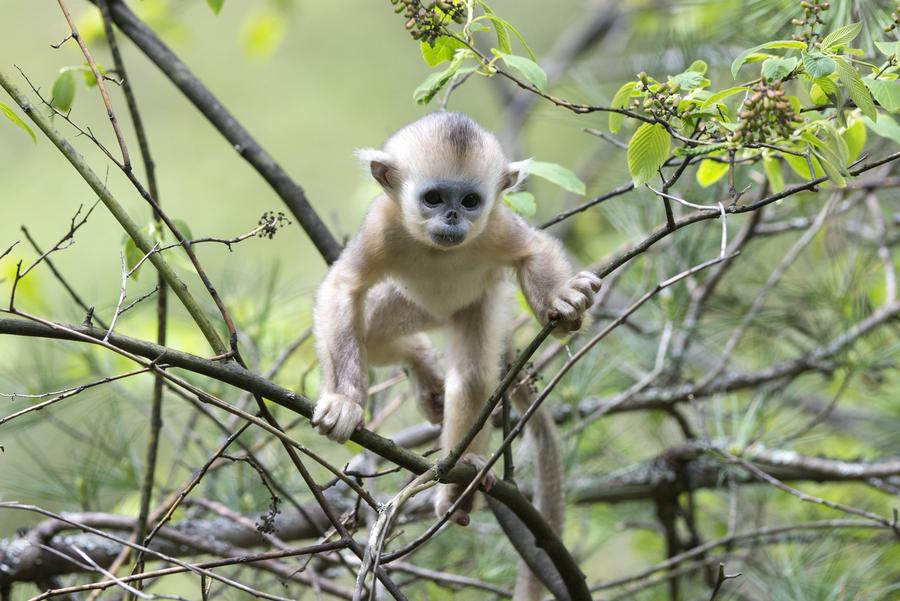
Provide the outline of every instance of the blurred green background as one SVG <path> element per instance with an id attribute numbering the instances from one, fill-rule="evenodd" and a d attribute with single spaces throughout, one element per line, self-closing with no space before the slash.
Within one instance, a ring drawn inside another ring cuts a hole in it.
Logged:
<path id="1" fill-rule="evenodd" d="M 354 232 L 376 188 L 351 153 L 358 147 L 378 146 L 394 130 L 431 109 L 414 104 L 411 92 L 431 72 L 386 0 L 226 0 L 222 14 L 214 15 L 204 0 L 143 0 L 129 3 L 304 189 L 316 210 L 341 240 Z M 30 501 L 52 508 L 134 512 L 143 464 L 149 377 L 86 393 L 67 404 L 0 427 L 0 499 Z M 732 84 L 726 67 L 740 50 L 773 38 L 794 15 L 795 0 L 630 0 L 612 3 L 623 15 L 603 42 L 577 61 L 553 92 L 575 101 L 608 102 L 619 85 L 637 72 L 678 73 L 695 59 L 705 59 L 718 89 Z M 171 216 L 187 221 L 194 236 L 232 237 L 253 229 L 264 211 L 284 209 L 275 194 L 154 66 L 119 35 L 125 61 L 140 104 L 157 167 L 161 200 Z M 265 368 L 281 348 L 309 325 L 312 295 L 326 267 L 296 222 L 270 239 L 251 239 L 229 251 L 218 245 L 198 246 L 197 252 L 246 336 L 246 356 L 255 368 Z M 61 237 L 79 205 L 89 206 L 96 198 L 55 148 L 39 134 L 37 143 L 0 120 L 0 252 L 21 236 L 23 223 L 45 248 Z M 605 114 L 578 117 L 544 103 L 535 106 L 521 138 L 520 154 L 568 166 L 586 179 L 589 197 L 629 181 L 623 152 L 582 132 L 585 127 L 607 128 Z M 661 557 L 660 536 L 649 527 L 615 530 L 620 523 L 653 521 L 653 507 L 649 504 L 578 507 L 570 511 L 568 538 L 590 561 L 592 579 L 622 575 Z M 57 51 L 49 47 L 67 34 L 65 22 L 55 2 L 3 0 L 0 18 L 0 69 L 12 73 L 17 64 L 47 96 L 60 68 L 83 63 L 78 48 L 70 42 Z M 128 369 L 127 363 L 111 355 L 68 345 L 0 336 L 0 392 L 39 393 Z M 588 474 L 612 471 L 665 449 L 678 434 L 664 416 L 627 414 L 589 428 L 586 437 L 567 440 L 568 467 Z M 111 315 L 119 295 L 122 230 L 100 204 L 76 237 L 76 244 L 52 258 L 102 318 Z M 641 190 L 609 210 L 588 211 L 561 231 L 579 262 L 595 260 L 661 222 L 661 207 Z M 584 17 L 587 6 L 605 2 L 496 0 L 491 7 L 517 26 L 540 59 Z M 653 357 L 657 341 L 634 336 L 575 369 L 557 392 L 563 404 L 625 388 L 615 362 Z M 819 586 L 845 576 L 858 585 L 881 554 L 867 555 L 848 571 L 834 544 L 774 556 L 772 570 L 801 566 Z M 167 399 L 160 485 L 176 485 L 207 457 L 201 450 L 179 448 L 179 436 L 189 414 L 185 404 Z M 510 89 L 501 82 L 474 77 L 454 93 L 449 108 L 464 111 L 489 128 L 501 130 Z M 84 316 L 43 267 L 21 284 L 17 301 L 22 309 L 61 321 L 80 323 Z M 476 562 L 483 578 L 507 579 L 515 563 L 496 560 L 510 548 L 470 536 L 464 549 L 445 536 L 421 556 L 426 559 Z M 837 435 L 809 440 L 807 450 L 828 450 L 842 456 L 875 456 L 900 450 L 895 421 L 886 420 L 868 437 Z M 711 421 L 717 433 L 735 436 L 774 424 L 776 416 L 728 395 L 713 404 Z M 229 468 L 240 477 L 216 479 L 205 492 L 244 511 L 263 509 L 266 501 L 249 469 Z M 79 83 L 71 118 L 90 127 L 112 149 L 116 144 L 97 93 Z M 893 3 L 846 0 L 835 2 L 834 17 L 844 23 L 859 17 L 874 32 Z M 846 402 L 882 410 L 896 420 L 897 383 L 889 380 L 883 389 L 851 388 Z M 206 355 L 208 348 L 173 301 L 169 345 Z M 278 378 L 279 383 L 314 395 L 311 346 L 307 346 Z M 681 239 L 669 257 L 717 252 L 718 225 L 709 223 Z M 122 175 L 110 167 L 108 184 L 133 216 L 149 224 L 150 212 Z M 152 301 L 124 316 L 116 331 L 145 339 L 154 338 Z M 696 495 L 713 532 L 722 534 L 729 500 L 707 492 Z M 573 200 L 543 182 L 535 181 L 539 222 Z M 103 155 L 58 118 L 58 126 L 101 174 L 108 172 Z M 17 259 L 35 257 L 25 241 L 0 264 L 0 303 L 6 297 Z M 747 286 L 758 285 L 780 250 L 749 259 Z M 333 454 L 336 465 L 354 450 L 323 443 L 303 423 L 296 436 Z M 815 253 L 799 263 L 826 288 L 834 273 Z M 35 521 L 35 517 L 0 511 L 0 538 Z M 71 9 L 86 30 L 97 23 L 96 11 L 87 1 L 71 0 Z M 743 358 L 758 366 L 775 351 L 762 334 Z M 776 494 L 773 515 L 788 507 L 798 521 L 811 515 L 804 506 Z M 128 286 L 132 298 L 154 286 L 153 270 L 147 268 Z M 734 326 L 736 309 L 720 301 L 713 309 L 721 324 Z M 128 139 L 134 140 L 120 91 L 110 88 Z M 747 508 L 771 500 L 769 492 L 754 488 L 741 500 Z M 641 316 L 654 326 L 664 321 L 667 310 L 664 301 Z M 655 276 L 653 262 L 635 277 L 638 292 Z M 787 288 L 798 297 L 820 293 L 805 281 Z M 408 410 L 385 433 L 418 421 L 415 410 Z M 304 491 L 289 466 L 280 466 L 291 491 Z M 184 267 L 180 271 L 209 309 L 198 281 Z M 800 597 L 786 591 L 780 599 L 826 599 L 810 588 Z M 203 422 L 195 431 L 214 443 L 219 433 Z M 93 44 L 99 63 L 111 65 L 105 45 Z M 490 516 L 480 516 L 480 531 L 496 535 Z M 807 388 L 829 396 L 837 385 L 818 383 Z M 834 488 L 832 499 L 859 500 L 845 489 Z M 749 575 L 765 590 L 765 569 Z M 278 464 L 275 445 L 264 456 Z M 673 291 L 677 304 L 687 298 L 681 289 Z M 210 392 L 235 395 L 214 385 Z M 796 410 L 779 407 L 781 418 Z"/>

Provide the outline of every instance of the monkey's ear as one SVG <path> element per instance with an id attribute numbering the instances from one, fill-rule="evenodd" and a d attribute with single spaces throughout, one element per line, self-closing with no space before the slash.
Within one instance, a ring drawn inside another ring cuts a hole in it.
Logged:
<path id="1" fill-rule="evenodd" d="M 513 162 L 508 164 L 506 173 L 501 185 L 501 192 L 517 188 L 524 180 L 528 174 L 528 168 L 532 159 L 525 159 L 525 160 Z"/>
<path id="2" fill-rule="evenodd" d="M 390 155 L 382 150 L 371 149 L 360 149 L 355 152 L 356 157 L 367 163 L 368 163 L 371 174 L 375 179 L 386 191 L 393 191 L 399 181 L 399 174 Z"/>

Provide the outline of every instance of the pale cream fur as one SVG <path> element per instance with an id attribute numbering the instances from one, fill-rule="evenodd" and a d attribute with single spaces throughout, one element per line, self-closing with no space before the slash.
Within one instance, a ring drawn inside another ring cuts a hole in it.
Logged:
<path id="1" fill-rule="evenodd" d="M 461 114 L 435 113 L 406 126 L 391 137 L 382 150 L 361 150 L 358 155 L 371 164 L 373 174 L 386 191 L 373 201 L 361 227 L 327 275 L 317 294 L 313 318 L 321 371 L 321 393 L 312 421 L 321 433 L 336 441 L 345 442 L 362 423 L 368 365 L 403 364 L 409 371 L 421 407 L 430 420 L 438 421 L 443 413 L 442 448 L 445 454 L 457 445 L 498 383 L 502 346 L 508 334 L 510 298 L 509 273 L 514 271 L 527 300 L 541 324 L 555 318 L 560 320 L 555 333 L 562 335 L 577 330 L 601 283 L 594 274 L 585 271 L 574 276 L 560 242 L 530 226 L 501 202 L 502 194 L 522 181 L 524 163 L 508 163 L 495 137 Z M 448 248 L 437 245 L 430 239 L 420 202 L 421 194 L 432 181 L 464 181 L 478 189 L 486 204 L 461 243 Z M 424 332 L 438 328 L 447 330 L 446 373 L 444 377 Z M 490 433 L 485 429 L 472 443 L 464 460 L 476 463 L 487 448 Z M 442 514 L 459 494 L 458 487 L 443 486 L 436 497 L 436 511 Z M 468 524 L 470 507 L 463 507 L 451 517 L 458 523 Z M 549 479 L 559 481 L 559 473 Z"/>

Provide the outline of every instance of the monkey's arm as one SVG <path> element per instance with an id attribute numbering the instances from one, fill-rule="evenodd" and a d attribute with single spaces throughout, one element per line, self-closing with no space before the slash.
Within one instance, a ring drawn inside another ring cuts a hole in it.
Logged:
<path id="1" fill-rule="evenodd" d="M 338 442 L 345 442 L 363 421 L 363 408 L 367 387 L 367 373 L 364 336 L 365 304 L 366 293 L 381 274 L 377 249 L 379 242 L 377 224 L 376 205 L 367 217 L 362 227 L 329 271 L 317 293 L 313 314 L 313 324 L 321 373 L 320 396 L 315 408 L 312 423 L 320 433 Z"/>
<path id="2" fill-rule="evenodd" d="M 601 281 L 596 275 L 588 271 L 583 271 L 572 276 L 572 268 L 560 242 L 544 232 L 531 228 L 521 221 L 512 239 L 521 254 L 517 264 L 517 273 L 519 282 L 526 299 L 540 323 L 544 325 L 553 318 L 561 321 L 554 331 L 555 335 L 562 336 L 579 329 L 582 324 L 582 314 L 593 305 L 595 293 L 600 289 Z"/>

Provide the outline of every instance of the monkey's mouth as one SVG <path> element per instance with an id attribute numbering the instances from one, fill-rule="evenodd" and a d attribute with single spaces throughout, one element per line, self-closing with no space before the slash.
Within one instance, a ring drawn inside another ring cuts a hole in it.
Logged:
<path id="1" fill-rule="evenodd" d="M 447 247 L 460 245 L 466 238 L 466 233 L 462 230 L 446 228 L 439 229 L 441 230 L 431 232 L 431 241 L 440 246 Z"/>
<path id="2" fill-rule="evenodd" d="M 466 233 L 464 229 L 456 227 L 449 227 L 446 226 L 433 229 L 428 233 L 435 244 L 442 247 L 452 247 L 460 244 L 466 239 Z"/>

